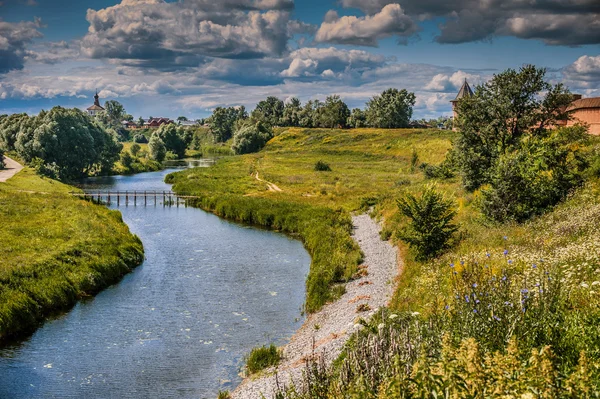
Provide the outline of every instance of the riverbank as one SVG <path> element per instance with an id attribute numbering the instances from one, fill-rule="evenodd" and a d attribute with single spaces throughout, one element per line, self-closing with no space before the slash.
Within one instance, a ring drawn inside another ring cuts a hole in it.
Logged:
<path id="1" fill-rule="evenodd" d="M 327 304 L 319 311 L 310 315 L 299 330 L 283 348 L 283 361 L 277 366 L 265 370 L 258 375 L 246 378 L 232 394 L 232 398 L 251 399 L 271 398 L 277 391 L 277 385 L 286 386 L 292 381 L 302 385 L 302 372 L 306 370 L 306 360 L 320 358 L 329 366 L 339 355 L 344 345 L 352 333 L 363 327 L 356 321 L 361 318 L 369 319 L 379 307 L 387 305 L 394 290 L 394 281 L 402 269 L 402 263 L 398 256 L 397 248 L 390 243 L 380 240 L 381 227 L 367 214 L 352 217 L 354 231 L 352 236 L 364 254 L 360 277 L 346 284 L 346 291 L 337 301 Z"/>
<path id="2" fill-rule="evenodd" d="M 0 342 L 21 338 L 35 330 L 45 318 L 69 308 L 80 299 L 94 294 L 114 283 L 143 261 L 143 248 L 141 242 L 122 221 L 120 213 L 73 197 L 68 194 L 76 188 L 47 178 L 39 177 L 31 168 L 26 168 L 0 186 L 0 252 L 2 259 L 0 266 Z"/>

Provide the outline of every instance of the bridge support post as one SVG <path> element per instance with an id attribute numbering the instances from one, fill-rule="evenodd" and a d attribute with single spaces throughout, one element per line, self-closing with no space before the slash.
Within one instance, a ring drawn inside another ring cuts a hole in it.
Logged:
<path id="1" fill-rule="evenodd" d="M 128 192 L 126 189 L 125 193 L 126 207 L 128 206 Z"/>
<path id="2" fill-rule="evenodd" d="M 120 197 L 119 192 L 118 190 L 116 194 L 117 198 L 117 206 L 120 206 Z"/>
<path id="3" fill-rule="evenodd" d="M 137 195 L 135 189 L 134 191 L 134 195 L 133 193 L 134 197 L 134 206 L 137 206 Z"/>
<path id="4" fill-rule="evenodd" d="M 147 198 L 146 191 L 144 191 L 144 206 L 147 206 Z"/>

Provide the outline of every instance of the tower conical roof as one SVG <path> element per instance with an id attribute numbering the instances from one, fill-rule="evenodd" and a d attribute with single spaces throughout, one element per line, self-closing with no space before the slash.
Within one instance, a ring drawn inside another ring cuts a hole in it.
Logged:
<path id="1" fill-rule="evenodd" d="M 454 101 L 456 101 L 466 97 L 470 97 L 474 95 L 474 94 L 467 81 L 465 77 L 465 80 Z"/>

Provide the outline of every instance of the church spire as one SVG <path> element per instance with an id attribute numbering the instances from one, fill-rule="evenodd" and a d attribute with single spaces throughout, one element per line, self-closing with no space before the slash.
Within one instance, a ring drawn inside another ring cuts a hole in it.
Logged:
<path id="1" fill-rule="evenodd" d="M 98 93 L 96 88 L 96 93 L 94 97 L 94 105 L 99 106 L 100 106 Z"/>

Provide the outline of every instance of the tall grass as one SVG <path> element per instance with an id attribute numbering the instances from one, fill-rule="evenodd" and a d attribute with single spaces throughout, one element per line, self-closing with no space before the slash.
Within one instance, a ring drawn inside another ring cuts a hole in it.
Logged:
<path id="1" fill-rule="evenodd" d="M 69 308 L 80 298 L 94 294 L 117 281 L 143 261 L 143 249 L 140 240 L 129 232 L 119 213 L 70 196 L 68 192 L 75 189 L 55 181 L 37 176 L 28 168 L 0 186 L 0 252 L 2 259 L 0 266 L 0 341 L 20 337 L 34 330 L 41 321 L 50 314 Z"/>

